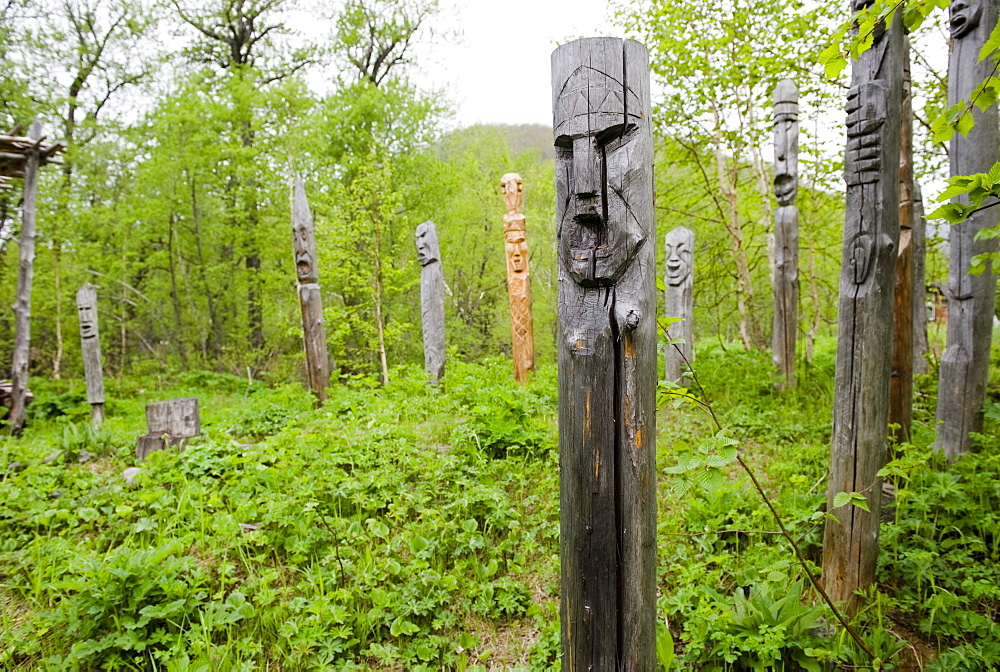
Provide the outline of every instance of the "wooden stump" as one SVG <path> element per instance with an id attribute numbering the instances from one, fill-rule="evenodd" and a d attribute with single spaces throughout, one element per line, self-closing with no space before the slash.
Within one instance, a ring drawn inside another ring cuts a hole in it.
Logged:
<path id="1" fill-rule="evenodd" d="M 996 278 L 988 262 L 983 274 L 974 276 L 969 273 L 972 256 L 998 250 L 996 240 L 974 241 L 977 231 L 997 225 L 1000 214 L 995 207 L 976 212 L 963 223 L 951 226 L 949 239 L 948 324 L 947 347 L 941 360 L 937 414 L 938 435 L 935 447 L 952 458 L 968 451 L 971 445 L 969 433 L 982 431 L 982 410 L 988 378 L 996 287 Z M 999 4 L 993 1 L 968 2 L 964 0 L 952 0 L 950 7 L 952 48 L 949 59 L 948 104 L 953 105 L 964 99 L 969 100 L 972 89 L 990 75 L 994 66 L 991 57 L 978 62 L 979 52 L 997 23 Z M 966 136 L 956 132 L 950 144 L 950 172 L 952 176 L 986 172 L 1000 159 L 997 104 L 993 104 L 983 111 L 973 105 L 974 126 Z M 967 196 L 955 199 L 967 203 Z"/>
<path id="2" fill-rule="evenodd" d="M 103 423 L 105 398 L 99 330 L 96 287 L 88 282 L 82 286 L 76 295 L 81 341 L 81 348 L 83 356 L 88 403 L 92 405 L 92 423 L 99 426 Z"/>
<path id="3" fill-rule="evenodd" d="M 552 52 L 552 69 L 556 171 L 559 301 L 558 351 L 559 365 L 560 515 L 562 669 L 571 672 L 587 670 L 655 670 L 657 662 L 655 652 L 656 587 L 655 389 L 656 385 L 656 314 L 652 153 L 648 55 L 641 43 L 613 38 L 590 38 L 567 43 Z"/>
<path id="4" fill-rule="evenodd" d="M 200 417 L 197 397 L 189 397 L 151 403 L 146 406 L 146 414 L 148 433 L 137 440 L 136 457 L 143 461 L 152 451 L 164 449 L 169 446 L 180 446 L 182 450 L 188 439 L 198 436 L 200 432 Z"/>
<path id="5" fill-rule="evenodd" d="M 685 367 L 693 363 L 694 356 L 693 341 L 693 269 L 694 233 L 685 226 L 677 226 L 665 235 L 665 271 L 664 276 L 665 292 L 665 316 L 681 318 L 681 321 L 671 324 L 668 329 L 668 336 L 672 339 L 681 339 L 683 343 L 667 344 L 664 351 L 665 365 L 665 380 L 682 384 Z"/>
<path id="6" fill-rule="evenodd" d="M 876 474 L 886 461 L 887 425 L 892 346 L 893 284 L 899 232 L 899 123 L 902 85 L 902 25 L 898 11 L 889 30 L 877 29 L 872 46 L 853 63 L 851 85 L 848 93 L 847 144 L 845 159 L 846 206 L 840 292 L 833 430 L 827 508 L 837 519 L 825 523 L 823 581 L 832 599 L 857 607 L 853 592 L 874 582 L 878 547 L 878 527 L 881 502 L 881 480 Z M 864 493 L 870 512 L 855 506 L 832 507 L 834 496 L 840 491 Z M 851 8 L 856 9 L 867 0 L 853 0 Z"/>
<path id="7" fill-rule="evenodd" d="M 774 260 L 774 311 L 772 337 L 772 357 L 781 381 L 779 388 L 789 389 L 795 386 L 795 358 L 797 335 L 799 286 L 798 279 L 798 226 L 799 212 L 796 205 L 798 165 L 798 91 L 792 80 L 782 80 L 773 91 L 775 158 L 774 190 L 778 204 L 775 215 Z"/>
<path id="8" fill-rule="evenodd" d="M 444 312 L 444 282 L 436 227 L 431 220 L 419 225 L 416 230 L 416 243 L 418 254 L 418 261 L 422 267 L 421 276 L 421 300 L 425 369 L 434 381 L 440 380 L 444 374 L 445 357 Z"/>
<path id="9" fill-rule="evenodd" d="M 301 177 L 297 177 L 295 182 L 292 207 L 292 227 L 296 270 L 302 318 L 306 364 L 310 388 L 317 398 L 317 406 L 321 406 L 327 397 L 326 390 L 330 383 L 330 359 L 328 354 L 316 257 L 315 229 Z"/>
<path id="10" fill-rule="evenodd" d="M 514 365 L 514 377 L 517 382 L 525 382 L 535 369 L 529 263 L 526 236 L 525 217 L 521 211 L 523 199 L 523 186 L 521 177 L 516 173 L 507 173 L 500 179 L 507 212 L 504 217 L 505 252 L 507 265 L 507 281 L 512 333 L 512 357 Z"/>

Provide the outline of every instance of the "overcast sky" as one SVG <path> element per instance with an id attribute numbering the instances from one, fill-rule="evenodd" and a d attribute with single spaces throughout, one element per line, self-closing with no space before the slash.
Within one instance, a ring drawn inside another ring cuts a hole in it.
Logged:
<path id="1" fill-rule="evenodd" d="M 550 54 L 558 44 L 583 36 L 623 36 L 622 30 L 612 26 L 608 16 L 607 0 L 505 0 L 498 2 L 483 0 L 443 0 L 444 13 L 436 23 L 446 31 L 460 31 L 458 39 L 436 38 L 432 44 L 422 45 L 416 77 L 421 85 L 443 88 L 456 109 L 455 125 L 463 127 L 478 123 L 520 124 L 525 123 L 551 124 Z"/>

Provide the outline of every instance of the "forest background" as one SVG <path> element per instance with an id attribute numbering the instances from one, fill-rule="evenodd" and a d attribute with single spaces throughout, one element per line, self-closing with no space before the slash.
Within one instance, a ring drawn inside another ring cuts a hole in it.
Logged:
<path id="1" fill-rule="evenodd" d="M 315 39 L 291 29 L 289 4 L 280 0 L 216 3 L 24 0 L 7 2 L 0 15 L 0 127 L 43 118 L 47 137 L 69 143 L 62 165 L 42 171 L 31 363 L 33 375 L 79 376 L 81 369 L 73 295 L 86 280 L 98 285 L 104 359 L 110 373 L 163 373 L 200 367 L 279 382 L 305 377 L 290 236 L 289 179 L 303 174 L 317 222 L 320 273 L 330 350 L 342 376 L 388 376 L 390 366 L 420 360 L 419 272 L 412 238 L 415 225 L 430 218 L 438 225 L 445 278 L 448 345 L 454 356 L 472 360 L 509 351 L 499 175 L 516 170 L 524 179 L 539 361 L 554 358 L 555 284 L 553 165 L 549 129 L 531 125 L 451 127 L 449 102 L 442 92 L 417 87 L 415 54 L 446 35 L 439 5 L 431 0 L 352 0 L 340 6 L 313 8 Z M 827 79 L 816 56 L 844 17 L 844 7 L 753 1 L 737 3 L 611 5 L 616 28 L 643 40 L 650 49 L 656 87 L 657 213 L 659 234 L 681 223 L 696 231 L 695 336 L 761 348 L 769 341 L 771 299 L 768 249 L 774 203 L 770 181 L 770 90 L 788 76 L 801 87 L 801 333 L 809 360 L 816 335 L 833 333 L 842 223 L 840 128 L 844 81 Z M 944 78 L 939 71 L 946 43 L 940 20 L 926 22 L 913 37 L 917 178 L 940 182 L 946 155 L 926 124 L 943 105 Z M 0 192 L 0 297 L 14 297 L 20 193 L 17 189 Z M 14 318 L 0 313 L 0 360 L 9 361 Z M 930 246 L 929 281 L 944 274 L 940 239 Z M 506 95 L 516 95 L 516 77 L 493 74 Z M 324 94 L 309 86 L 323 80 Z"/>

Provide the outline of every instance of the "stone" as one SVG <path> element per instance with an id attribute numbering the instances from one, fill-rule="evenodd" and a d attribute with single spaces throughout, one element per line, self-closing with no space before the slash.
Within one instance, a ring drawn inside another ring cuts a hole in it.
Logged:
<path id="1" fill-rule="evenodd" d="M 126 485 L 131 486 L 136 485 L 136 478 L 142 471 L 140 467 L 131 467 L 126 469 L 122 472 L 122 476 L 125 481 Z"/>

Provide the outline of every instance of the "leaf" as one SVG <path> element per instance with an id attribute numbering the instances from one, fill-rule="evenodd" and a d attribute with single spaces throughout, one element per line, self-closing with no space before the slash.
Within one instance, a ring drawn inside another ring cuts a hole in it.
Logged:
<path id="1" fill-rule="evenodd" d="M 978 58 L 979 63 L 993 52 L 1000 48 L 1000 22 L 993 29 L 989 37 L 981 49 Z"/>
<path id="2" fill-rule="evenodd" d="M 659 663 L 666 672 L 670 672 L 673 666 L 675 654 L 674 647 L 674 641 L 670 630 L 663 623 L 657 623 L 656 644 L 657 659 Z"/>
<path id="3" fill-rule="evenodd" d="M 835 509 L 849 504 L 870 512 L 870 509 L 863 494 L 856 492 L 839 492 L 834 495 L 833 508 Z"/>
<path id="4" fill-rule="evenodd" d="M 961 116 L 955 126 L 956 130 L 966 137 L 967 137 L 969 132 L 974 126 L 974 120 L 972 114 L 967 112 Z"/>
<path id="5" fill-rule="evenodd" d="M 927 216 L 927 219 L 945 219 L 951 224 L 958 224 L 964 221 L 972 209 L 960 203 L 948 203 L 938 207 Z"/>

